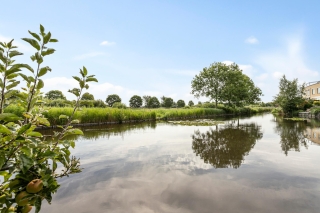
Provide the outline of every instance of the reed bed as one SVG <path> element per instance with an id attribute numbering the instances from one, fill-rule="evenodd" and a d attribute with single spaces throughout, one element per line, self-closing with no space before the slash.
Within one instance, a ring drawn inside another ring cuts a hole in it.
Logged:
<path id="1" fill-rule="evenodd" d="M 74 116 L 74 119 L 78 119 L 82 123 L 94 124 L 105 123 L 112 123 L 135 122 L 143 121 L 162 120 L 187 119 L 188 118 L 203 118 L 212 116 L 216 116 L 230 114 L 248 114 L 264 112 L 270 111 L 274 108 L 270 107 L 259 107 L 253 106 L 255 107 L 229 108 L 218 109 L 216 108 L 174 108 L 166 109 L 168 108 L 147 109 L 143 108 L 139 109 L 133 109 L 129 108 L 125 109 L 111 108 L 82 108 L 77 111 Z M 66 120 L 60 119 L 59 118 L 60 115 L 64 115 L 71 116 L 74 108 L 68 107 L 50 107 L 52 108 L 47 108 L 47 112 L 42 113 L 49 121 L 53 126 L 58 125 L 62 125 L 66 123 Z M 14 113 L 21 116 L 24 111 L 21 107 L 13 105 L 6 108 L 5 112 L 9 112 Z"/>

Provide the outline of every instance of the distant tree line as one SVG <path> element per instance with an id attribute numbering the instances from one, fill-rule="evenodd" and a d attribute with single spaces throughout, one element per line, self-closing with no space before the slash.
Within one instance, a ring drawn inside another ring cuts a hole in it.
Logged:
<path id="1" fill-rule="evenodd" d="M 186 106 L 185 101 L 180 99 L 176 103 L 172 98 L 168 97 L 162 96 L 159 101 L 158 97 L 145 95 L 146 96 L 133 95 L 129 101 L 129 108 L 139 108 L 143 107 L 148 108 L 158 108 L 162 107 L 167 108 L 182 108 Z M 111 94 L 107 96 L 106 100 L 104 101 L 100 99 L 96 100 L 93 95 L 87 92 L 83 94 L 81 98 L 80 105 L 82 107 L 105 107 L 124 108 L 128 107 L 123 103 L 119 95 L 115 94 Z M 72 105 L 74 101 L 67 100 L 64 94 L 59 90 L 51 90 L 44 95 L 44 99 L 46 99 L 46 105 L 49 106 L 64 107 Z M 193 100 L 188 102 L 188 107 L 194 106 Z"/>

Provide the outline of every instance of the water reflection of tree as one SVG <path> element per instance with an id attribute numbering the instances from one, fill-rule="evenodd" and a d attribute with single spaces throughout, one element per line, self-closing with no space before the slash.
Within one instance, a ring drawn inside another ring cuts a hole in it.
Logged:
<path id="1" fill-rule="evenodd" d="M 211 128 L 205 133 L 201 133 L 198 129 L 192 136 L 192 147 L 197 156 L 199 155 L 204 161 L 205 163 L 209 163 L 216 168 L 226 168 L 230 167 L 235 168 L 239 168 L 244 159 L 244 156 L 246 156 L 254 146 L 257 140 L 262 138 L 263 134 L 260 129 L 260 126 L 254 123 L 250 123 L 248 124 L 228 124 L 223 127 L 217 126 L 215 130 Z"/>
<path id="2" fill-rule="evenodd" d="M 307 122 L 301 121 L 297 121 L 283 120 L 285 119 L 279 117 L 275 117 L 276 125 L 275 130 L 280 136 L 280 142 L 282 150 L 285 154 L 286 155 L 288 155 L 288 151 L 292 150 L 296 151 L 300 151 L 301 146 L 308 148 L 308 146 L 307 142 L 309 141 L 306 137 L 305 132 L 307 128 Z"/>

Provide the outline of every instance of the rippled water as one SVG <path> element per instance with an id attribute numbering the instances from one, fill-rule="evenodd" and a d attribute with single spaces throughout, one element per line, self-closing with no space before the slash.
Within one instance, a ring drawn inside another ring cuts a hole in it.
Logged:
<path id="1" fill-rule="evenodd" d="M 237 212 L 254 213 L 265 212 L 316 213 L 320 212 L 320 132 L 319 123 L 315 121 L 303 122 L 285 121 L 270 114 L 266 114 L 247 118 L 230 118 L 214 126 L 186 126 L 167 123 L 152 123 L 84 128 L 85 135 L 77 139 L 77 145 L 73 151 L 74 155 L 81 158 L 83 172 L 60 180 L 61 187 L 55 195 L 51 205 L 44 205 L 41 212 L 57 212 L 61 213 L 74 212 L 80 213 L 99 212 L 137 212 L 141 213 L 158 212 L 186 213 L 193 212 L 210 212 L 229 213 Z"/>

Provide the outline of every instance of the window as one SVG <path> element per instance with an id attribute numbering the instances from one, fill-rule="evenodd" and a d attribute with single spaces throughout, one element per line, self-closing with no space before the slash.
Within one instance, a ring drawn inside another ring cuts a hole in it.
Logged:
<path id="1" fill-rule="evenodd" d="M 310 96 L 310 91 L 308 89 L 306 92 L 307 96 Z"/>
<path id="2" fill-rule="evenodd" d="M 312 90 L 312 94 L 315 94 L 315 90 L 313 88 Z"/>
<path id="3" fill-rule="evenodd" d="M 317 88 L 317 93 L 320 94 L 320 88 Z"/>

